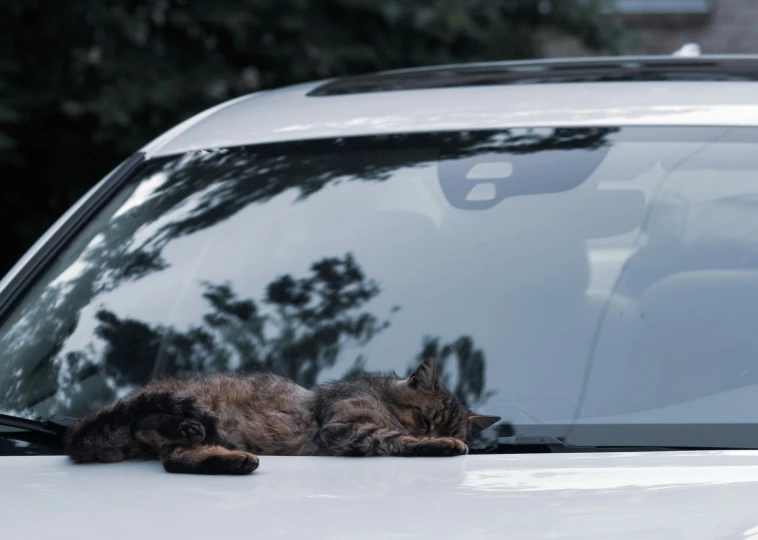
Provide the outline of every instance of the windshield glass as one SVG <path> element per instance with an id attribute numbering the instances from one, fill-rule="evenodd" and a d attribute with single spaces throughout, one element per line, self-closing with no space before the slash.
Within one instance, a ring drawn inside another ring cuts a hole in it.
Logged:
<path id="1" fill-rule="evenodd" d="M 399 135 L 274 144 L 193 152 L 148 161 L 94 220 L 85 228 L 7 316 L 0 327 L 0 412 L 35 417 L 55 414 L 79 416 L 156 378 L 196 371 L 272 370 L 306 386 L 366 370 L 406 372 L 424 355 L 437 355 L 444 383 L 470 408 L 520 425 L 753 423 L 758 415 L 758 179 L 757 130 L 714 128 L 539 129 Z M 594 444 L 602 444 L 603 430 L 593 432 Z"/>

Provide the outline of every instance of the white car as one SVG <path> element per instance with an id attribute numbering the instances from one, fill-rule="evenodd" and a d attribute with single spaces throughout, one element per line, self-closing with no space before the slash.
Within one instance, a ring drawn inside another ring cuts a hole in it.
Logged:
<path id="1" fill-rule="evenodd" d="M 673 538 L 758 539 L 758 132 L 758 57 L 700 57 L 582 59 L 445 66 L 343 78 L 248 95 L 203 112 L 148 144 L 99 183 L 50 229 L 0 284 L 0 526 L 5 539 L 301 538 L 318 539 Z M 438 357 L 445 383 L 470 409 L 504 418 L 471 444 L 470 455 L 452 458 L 326 458 L 262 456 L 260 468 L 244 478 L 165 474 L 158 461 L 76 465 L 61 453 L 60 435 L 74 419 L 154 379 L 197 371 L 272 370 L 307 386 L 367 370 L 405 372 L 424 354 Z"/>

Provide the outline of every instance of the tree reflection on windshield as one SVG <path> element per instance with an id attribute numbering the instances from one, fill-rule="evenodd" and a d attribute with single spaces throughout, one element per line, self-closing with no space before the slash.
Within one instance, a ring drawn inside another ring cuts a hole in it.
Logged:
<path id="1" fill-rule="evenodd" d="M 179 376 L 194 372 L 238 371 L 243 372 L 270 371 L 288 377 L 307 388 L 314 385 L 323 370 L 334 365 L 343 345 L 349 342 L 364 344 L 390 325 L 389 320 L 382 320 L 360 308 L 382 291 L 377 283 L 366 277 L 351 255 L 340 258 L 327 258 L 312 264 L 310 276 L 300 278 L 284 275 L 268 285 L 265 298 L 258 302 L 252 299 L 239 299 L 229 284 L 217 285 L 206 283 L 204 296 L 211 308 L 202 318 L 203 323 L 184 331 L 161 325 L 152 326 L 136 319 L 122 319 L 111 311 L 103 309 L 97 312 L 98 325 L 94 333 L 106 343 L 101 356 L 86 350 L 69 352 L 53 366 L 58 372 L 59 385 L 55 397 L 57 404 L 87 402 L 87 409 L 99 406 L 157 377 Z M 483 405 L 492 392 L 485 391 L 485 361 L 483 351 L 475 349 L 471 337 L 466 336 L 439 348 L 439 338 L 426 339 L 416 360 L 409 364 L 408 375 L 419 358 L 433 356 L 439 359 L 439 373 L 441 380 L 467 407 Z M 81 382 L 92 376 L 99 376 L 106 383 L 93 402 L 91 393 L 78 396 L 82 389 Z M 448 362 L 455 356 L 458 382 L 454 385 Z M 363 372 L 360 356 L 346 376 Z"/>
<path id="2" fill-rule="evenodd" d="M 315 384 L 324 370 L 333 367 L 346 343 L 360 348 L 387 328 L 396 306 L 383 316 L 369 312 L 367 304 L 383 292 L 378 281 L 367 277 L 353 254 L 316 260 L 303 278 L 286 273 L 266 285 L 263 298 L 242 298 L 230 282 L 205 282 L 200 291 L 210 310 L 187 329 L 126 316 L 105 304 L 95 308 L 107 294 L 156 274 L 187 271 L 186 267 L 174 267 L 164 251 L 181 239 L 218 226 L 242 211 L 291 193 L 293 208 L 327 187 L 353 182 L 385 182 L 398 170 L 432 165 L 442 158 L 447 161 L 496 154 L 524 155 L 555 150 L 596 150 L 607 146 L 614 128 L 580 129 L 548 129 L 525 132 L 478 132 L 437 134 L 428 145 L 405 145 L 405 136 L 373 137 L 371 151 L 343 139 L 318 143 L 318 153 L 310 142 L 192 152 L 148 162 L 126 191 L 76 239 L 4 323 L 0 340 L 4 366 L 0 373 L 0 410 L 16 414 L 57 413 L 78 415 L 152 379 L 196 371 L 238 370 L 248 372 L 268 369 L 308 386 Z M 437 355 L 444 383 L 469 407 L 482 405 L 491 394 L 485 383 L 485 354 L 466 333 L 444 345 L 439 337 L 429 337 L 421 343 L 422 355 Z M 99 342 L 72 350 L 66 345 L 83 323 L 86 308 L 93 310 L 88 319 Z M 361 372 L 367 360 L 358 351 L 353 368 L 346 375 Z M 407 362 L 411 363 L 416 351 L 408 351 Z"/>
<path id="3" fill-rule="evenodd" d="M 59 370 L 70 374 L 72 385 L 62 385 L 57 391 L 66 393 L 84 378 L 98 372 L 107 382 L 113 398 L 154 378 L 198 372 L 233 371 L 252 372 L 267 370 L 288 377 L 305 386 L 312 386 L 323 369 L 333 366 L 342 346 L 347 342 L 365 343 L 390 323 L 360 309 L 380 291 L 379 286 L 365 276 L 350 254 L 342 258 L 328 258 L 312 264 L 310 276 L 298 279 L 286 274 L 268 285 L 265 298 L 258 302 L 253 299 L 239 299 L 229 284 L 215 285 L 206 283 L 204 297 L 211 308 L 202 318 L 202 323 L 183 331 L 160 325 L 152 326 L 138 320 L 120 318 L 109 310 L 97 311 L 98 325 L 94 333 L 106 343 L 101 358 L 82 350 L 68 353 Z"/>

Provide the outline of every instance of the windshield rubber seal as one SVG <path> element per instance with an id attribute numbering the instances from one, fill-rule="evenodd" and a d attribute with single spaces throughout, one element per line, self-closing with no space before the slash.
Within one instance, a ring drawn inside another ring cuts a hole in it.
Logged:
<path id="1" fill-rule="evenodd" d="M 5 318 L 8 312 L 47 268 L 50 264 L 91 219 L 95 215 L 100 211 L 132 176 L 135 170 L 139 168 L 147 162 L 144 153 L 138 152 L 133 154 L 114 169 L 106 178 L 110 177 L 102 186 L 88 197 L 74 214 L 70 216 L 34 254 L 22 268 L 0 292 L 0 325 Z"/>

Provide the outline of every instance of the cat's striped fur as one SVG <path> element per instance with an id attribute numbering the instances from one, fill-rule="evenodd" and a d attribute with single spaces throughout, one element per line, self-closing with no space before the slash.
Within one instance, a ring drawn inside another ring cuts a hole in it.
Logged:
<path id="1" fill-rule="evenodd" d="M 168 472 L 208 474 L 246 474 L 258 468 L 258 455 L 360 456 L 454 456 L 468 453 L 465 439 L 498 421 L 498 417 L 476 415 L 466 410 L 438 381 L 434 360 L 427 359 L 406 379 L 384 375 L 367 375 L 306 389 L 285 378 L 270 374 L 207 374 L 184 379 L 169 379 L 154 381 L 142 389 L 80 420 L 66 436 L 66 453 L 76 462 L 114 462 L 126 459 L 160 459 Z"/>

